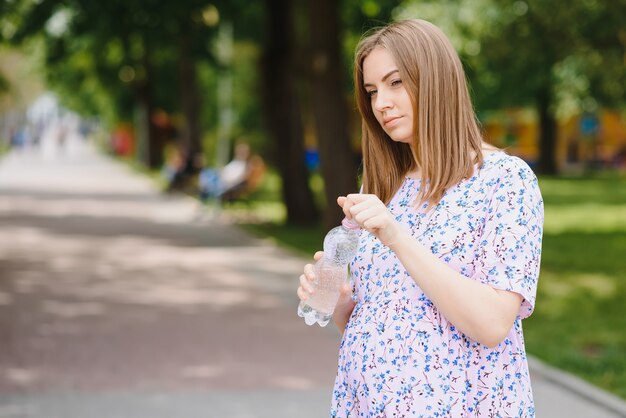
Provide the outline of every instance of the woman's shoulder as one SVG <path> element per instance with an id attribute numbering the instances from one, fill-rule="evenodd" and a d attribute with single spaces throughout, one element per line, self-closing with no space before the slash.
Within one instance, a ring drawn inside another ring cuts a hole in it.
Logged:
<path id="1" fill-rule="evenodd" d="M 482 176 L 495 179 L 518 177 L 522 180 L 536 180 L 536 176 L 529 164 L 521 158 L 513 155 L 507 154 L 505 151 L 499 150 L 486 153 L 484 156 L 484 160 L 480 170 Z"/>
<path id="2" fill-rule="evenodd" d="M 536 207 L 535 214 L 543 202 L 537 177 L 527 162 L 519 157 L 510 155 L 503 151 L 498 151 L 486 156 L 480 174 L 483 180 L 483 185 L 487 186 L 485 190 L 491 190 L 492 196 L 498 200 L 514 201 L 518 203 L 525 199 L 528 205 Z"/>

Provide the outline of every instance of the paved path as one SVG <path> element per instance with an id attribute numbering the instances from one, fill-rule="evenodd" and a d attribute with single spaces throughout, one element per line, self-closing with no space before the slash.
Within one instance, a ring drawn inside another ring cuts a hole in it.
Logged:
<path id="1" fill-rule="evenodd" d="M 35 152 L 15 152 L 0 160 L 0 417 L 67 418 L 158 418 L 233 417 L 311 418 L 327 416 L 340 336 L 335 329 L 307 328 L 295 314 L 297 277 L 305 260 L 265 242 L 250 237 L 224 222 L 202 220 L 197 204 L 190 199 L 160 195 L 148 180 L 76 142 L 67 152 L 44 156 Z M 624 402 L 536 362 L 531 367 L 539 417 L 626 417 Z"/>

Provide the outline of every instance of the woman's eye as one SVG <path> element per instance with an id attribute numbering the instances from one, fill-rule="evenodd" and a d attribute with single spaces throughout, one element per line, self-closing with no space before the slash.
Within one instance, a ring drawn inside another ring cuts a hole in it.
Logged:
<path id="1" fill-rule="evenodd" d="M 397 86 L 402 84 L 402 80 L 400 79 L 395 79 L 397 80 L 393 80 L 391 83 L 392 86 Z"/>
<path id="2" fill-rule="evenodd" d="M 366 92 L 369 97 L 373 97 L 377 91 L 375 90 L 371 90 Z"/>

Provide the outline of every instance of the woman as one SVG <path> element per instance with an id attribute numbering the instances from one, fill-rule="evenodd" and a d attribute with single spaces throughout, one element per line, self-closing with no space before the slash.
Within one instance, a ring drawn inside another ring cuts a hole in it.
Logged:
<path id="1" fill-rule="evenodd" d="M 356 220 L 363 229 L 357 255 L 350 267 L 354 289 L 345 286 L 332 319 L 343 332 L 331 416 L 336 417 L 487 417 L 534 417 L 534 408 L 521 324 L 533 311 L 539 270 L 544 206 L 535 176 L 526 163 L 484 143 L 477 125 L 460 60 L 445 35 L 435 26 L 419 19 L 393 23 L 364 37 L 357 48 L 354 74 L 357 104 L 362 117 L 362 137 L 364 164 L 362 193 L 337 198 L 347 218 Z M 301 277 L 297 295 L 304 301 L 315 291 L 311 283 L 314 277 L 310 263 Z"/>

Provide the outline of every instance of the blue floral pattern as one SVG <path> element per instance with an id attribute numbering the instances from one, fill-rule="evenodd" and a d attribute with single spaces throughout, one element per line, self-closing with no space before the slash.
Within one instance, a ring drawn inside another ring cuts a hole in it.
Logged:
<path id="1" fill-rule="evenodd" d="M 520 293 L 524 299 L 513 327 L 504 340 L 496 348 L 490 348 L 468 338 L 447 321 L 409 275 L 392 251 L 367 231 L 361 235 L 358 254 L 351 265 L 356 304 L 342 339 L 331 410 L 331 417 L 534 417 L 534 406 L 524 344 L 521 321 L 533 312 L 540 261 L 543 221 L 543 203 L 535 175 L 523 160 L 500 152 L 487 154 L 482 166 L 474 175 L 449 189 L 436 207 L 426 212 L 426 205 L 416 207 L 413 203 L 420 186 L 420 180 L 406 178 L 388 206 L 389 210 L 413 237 L 461 274 L 496 288 Z"/>

